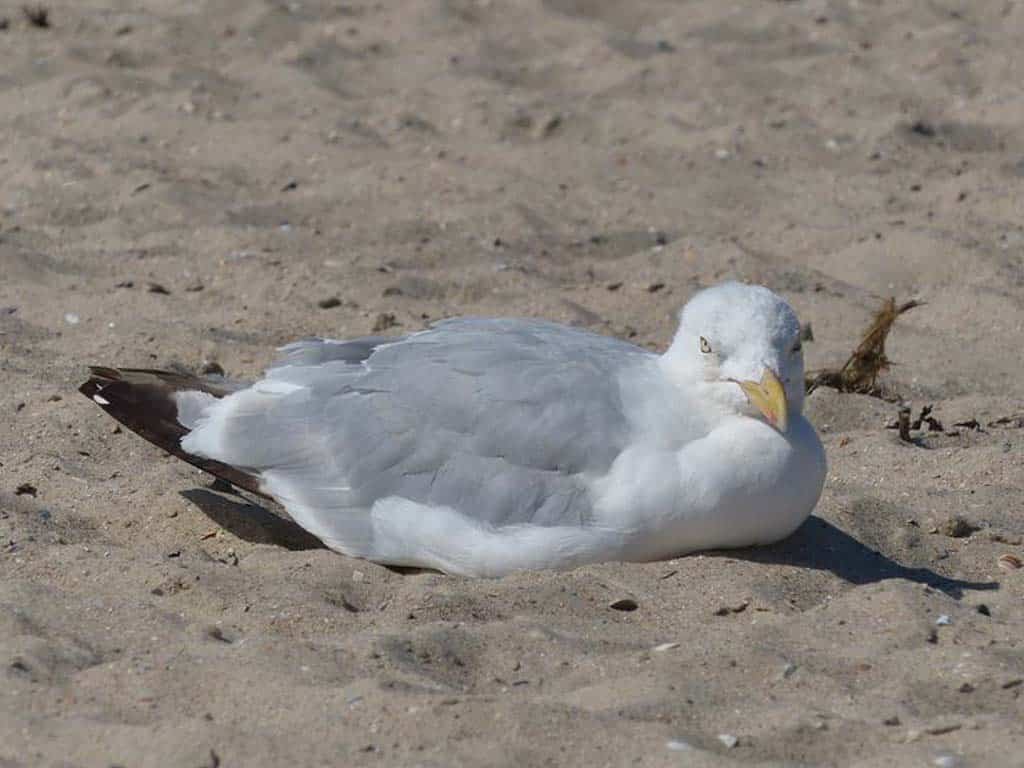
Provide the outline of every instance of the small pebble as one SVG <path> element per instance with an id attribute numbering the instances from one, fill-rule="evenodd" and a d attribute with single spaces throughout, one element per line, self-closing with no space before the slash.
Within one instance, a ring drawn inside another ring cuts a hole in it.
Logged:
<path id="1" fill-rule="evenodd" d="M 725 616 L 731 614 L 743 613 L 749 605 L 749 600 L 742 600 L 742 601 L 729 605 L 724 605 L 719 607 L 714 611 L 714 615 L 719 616 Z"/>
<path id="2" fill-rule="evenodd" d="M 80 318 L 78 314 L 68 312 L 64 316 L 65 322 L 71 325 L 76 325 L 80 322 Z"/>
<path id="3" fill-rule="evenodd" d="M 682 740 L 670 740 L 666 742 L 666 748 L 671 751 L 678 751 L 680 752 L 693 750 L 693 746 L 687 742 Z"/>
<path id="4" fill-rule="evenodd" d="M 609 607 L 615 610 L 626 612 L 631 612 L 637 610 L 639 606 L 635 600 L 631 598 L 620 598 L 609 604 Z"/>
<path id="5" fill-rule="evenodd" d="M 726 748 L 731 749 L 737 746 L 739 739 L 735 736 L 731 734 L 720 734 L 716 737 Z"/>
<path id="6" fill-rule="evenodd" d="M 948 615 L 942 614 L 936 619 L 935 624 L 938 626 L 946 626 L 951 624 L 951 619 Z"/>
<path id="7" fill-rule="evenodd" d="M 340 306 L 342 302 L 337 296 L 334 296 L 322 299 L 317 302 L 317 306 L 322 309 L 328 309 Z"/>
<path id="8" fill-rule="evenodd" d="M 678 648 L 680 644 L 677 642 L 668 642 L 655 646 L 653 649 L 654 652 L 664 652 Z"/>
<path id="9" fill-rule="evenodd" d="M 352 581 L 359 583 L 365 581 L 365 575 L 362 571 L 354 570 L 352 574 Z"/>

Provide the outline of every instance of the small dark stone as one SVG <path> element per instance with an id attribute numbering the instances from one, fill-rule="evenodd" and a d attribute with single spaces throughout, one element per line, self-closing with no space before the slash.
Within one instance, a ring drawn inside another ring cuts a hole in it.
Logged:
<path id="1" fill-rule="evenodd" d="M 396 296 L 400 296 L 404 293 L 401 287 L 397 285 L 392 285 L 385 288 L 382 294 L 385 297 Z"/>
<path id="2" fill-rule="evenodd" d="M 282 192 L 295 190 L 298 186 L 298 182 L 295 180 L 289 180 L 286 184 L 282 186 L 281 190 Z"/>
<path id="3" fill-rule="evenodd" d="M 161 295 L 170 295 L 170 290 L 161 284 L 154 282 L 149 282 L 147 288 L 148 292 Z"/>
<path id="4" fill-rule="evenodd" d="M 661 290 L 665 287 L 665 282 L 656 282 L 649 285 L 647 289 L 649 293 L 655 293 Z"/>
<path id="5" fill-rule="evenodd" d="M 38 490 L 35 486 L 29 483 L 22 483 L 17 488 L 15 492 L 18 495 L 27 495 L 36 498 Z"/>
<path id="6" fill-rule="evenodd" d="M 9 19 L 5 17 L 0 18 L 0 31 L 5 31 L 9 29 L 10 23 Z"/>
<path id="7" fill-rule="evenodd" d="M 339 297 L 333 296 L 318 301 L 317 306 L 322 309 L 331 309 L 340 306 L 342 302 Z"/>
<path id="8" fill-rule="evenodd" d="M 606 289 L 611 292 L 619 290 L 622 286 L 624 282 L 618 281 L 606 284 Z"/>
<path id="9" fill-rule="evenodd" d="M 719 616 L 726 616 L 726 615 L 742 613 L 749 605 L 748 599 L 731 606 L 721 606 L 714 611 L 714 615 Z"/>
<path id="10" fill-rule="evenodd" d="M 922 120 L 917 120 L 910 127 L 911 132 L 917 135 L 928 138 L 933 138 L 937 132 L 935 127 L 926 121 Z"/>
<path id="11" fill-rule="evenodd" d="M 982 615 L 989 617 L 991 616 L 991 612 L 989 607 L 985 604 L 980 604 L 976 606 L 977 612 Z"/>
<path id="12" fill-rule="evenodd" d="M 631 598 L 620 598 L 609 604 L 610 609 L 626 612 L 631 612 L 637 610 L 639 606 L 635 600 Z"/>
<path id="13" fill-rule="evenodd" d="M 115 288 L 122 288 L 129 289 L 134 287 L 134 282 L 131 280 L 124 280 L 115 284 Z"/>

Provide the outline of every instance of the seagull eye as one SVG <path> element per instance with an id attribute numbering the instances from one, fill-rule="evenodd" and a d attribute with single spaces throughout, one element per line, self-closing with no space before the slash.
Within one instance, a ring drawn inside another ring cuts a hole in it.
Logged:
<path id="1" fill-rule="evenodd" d="M 710 344 L 705 337 L 701 336 L 700 339 L 700 348 L 701 352 L 706 354 L 712 351 L 711 345 Z"/>
<path id="2" fill-rule="evenodd" d="M 799 353 L 802 349 L 802 344 L 801 340 L 797 340 L 791 350 L 793 354 Z"/>

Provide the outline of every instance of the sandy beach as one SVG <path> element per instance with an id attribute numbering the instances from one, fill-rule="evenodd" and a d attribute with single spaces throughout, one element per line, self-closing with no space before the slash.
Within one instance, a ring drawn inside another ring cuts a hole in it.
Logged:
<path id="1" fill-rule="evenodd" d="M 693 0 L 421 0 L 343 3 L 326 0 L 56 0 L 26 12 L 15 2 L 0 9 L 0 768 L 255 768 L 274 766 L 1024 766 L 1024 175 L 1024 3 L 939 0 Z M 675 331 L 679 307 L 698 289 L 728 278 L 764 284 L 786 297 L 814 334 L 804 347 L 809 369 L 841 366 L 886 298 L 924 303 L 898 318 L 886 346 L 894 365 L 880 378 L 884 398 L 817 388 L 806 405 L 828 451 L 829 477 L 817 511 L 792 538 L 771 547 L 481 580 L 396 572 L 328 551 L 261 500 L 236 495 L 117 425 L 76 391 L 92 364 L 223 372 L 245 380 L 258 376 L 279 345 L 301 337 L 410 333 L 444 317 L 467 314 L 545 317 L 663 351 Z M 906 442 L 893 429 L 901 399 L 924 419 Z"/>

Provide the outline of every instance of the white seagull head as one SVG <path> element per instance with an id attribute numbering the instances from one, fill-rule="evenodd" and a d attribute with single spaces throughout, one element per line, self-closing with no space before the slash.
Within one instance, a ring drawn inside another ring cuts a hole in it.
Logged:
<path id="1" fill-rule="evenodd" d="M 691 383 L 700 383 L 710 397 L 726 411 L 763 419 L 782 433 L 786 433 L 792 415 L 801 413 L 804 399 L 804 365 L 799 321 L 794 311 L 786 301 L 765 287 L 728 282 L 704 290 L 693 296 L 680 313 L 680 326 L 664 359 L 674 376 Z"/>

